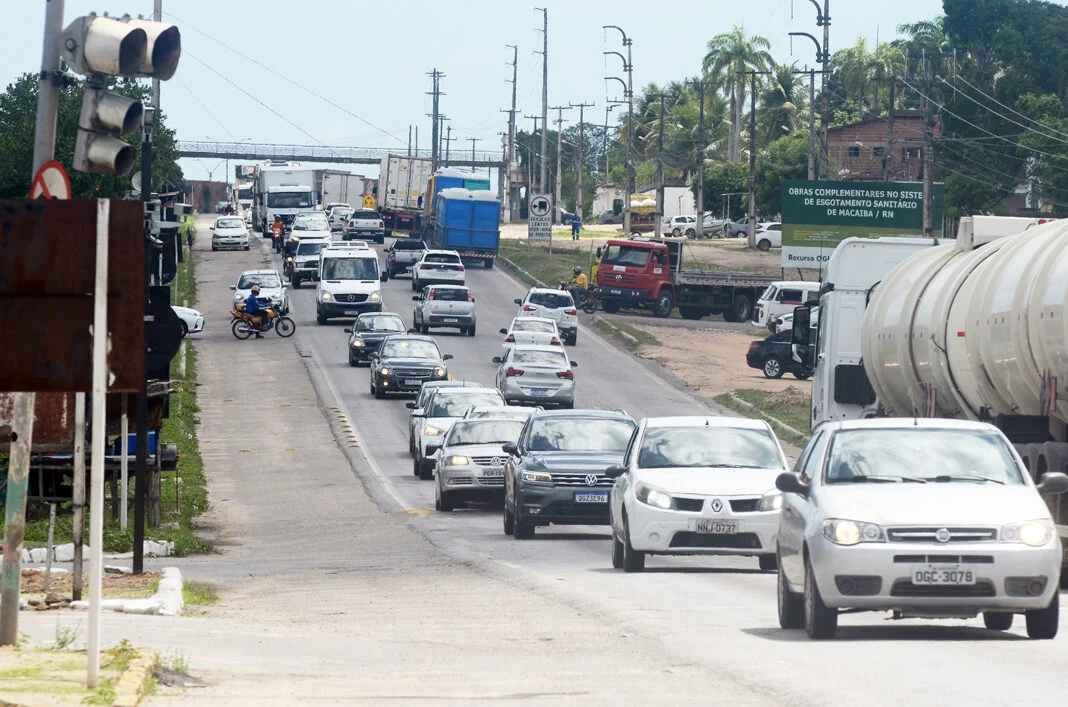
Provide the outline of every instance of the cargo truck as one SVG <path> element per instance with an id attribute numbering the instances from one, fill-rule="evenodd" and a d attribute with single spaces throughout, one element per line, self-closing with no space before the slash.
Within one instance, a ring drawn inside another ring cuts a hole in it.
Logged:
<path id="1" fill-rule="evenodd" d="M 254 180 L 253 197 L 253 220 L 256 228 L 265 234 L 270 234 L 270 225 L 276 217 L 280 218 L 289 230 L 297 214 L 316 211 L 316 202 L 314 188 L 314 170 L 301 168 L 299 163 L 283 162 L 272 162 L 257 167 Z"/>
<path id="2" fill-rule="evenodd" d="M 1068 472 L 1068 397 L 1059 395 L 1059 383 L 1068 380 L 1068 332 L 1064 324 L 1068 309 L 1068 221 L 1039 222 L 991 217 L 962 218 L 956 241 L 903 238 L 847 239 L 840 244 L 828 262 L 818 306 L 818 323 L 812 325 L 812 306 L 798 307 L 794 313 L 793 344 L 798 357 L 814 364 L 811 422 L 814 431 L 824 422 L 884 416 L 949 418 L 988 421 L 1003 430 L 1038 483 L 1048 471 Z M 1068 548 L 1068 493 L 1043 494 L 1064 544 Z"/>
<path id="3" fill-rule="evenodd" d="M 493 267 L 499 248 L 500 203 L 495 193 L 490 191 L 490 179 L 469 172 L 452 168 L 442 168 L 437 171 L 427 184 L 422 226 L 423 238 L 430 248 L 455 250 L 466 260 L 477 260 L 487 268 Z"/>
<path id="4" fill-rule="evenodd" d="M 776 278 L 769 276 L 717 272 L 683 268 L 684 239 L 655 239 L 647 237 L 634 237 L 628 240 L 609 240 L 600 252 L 601 257 L 596 272 L 596 293 L 606 312 L 613 313 L 624 307 L 650 308 L 657 317 L 669 317 L 677 304 L 682 318 L 697 320 L 709 314 L 721 314 L 728 322 L 744 322 L 752 316 L 753 307 L 759 296 Z"/>
<path id="5" fill-rule="evenodd" d="M 364 176 L 346 172 L 329 170 L 324 172 L 322 183 L 322 204 L 344 203 L 356 208 L 362 205 L 364 196 L 367 192 L 367 180 Z"/>
<path id="6" fill-rule="evenodd" d="M 424 208 L 425 194 L 424 190 L 432 175 L 432 159 L 426 158 L 389 154 L 382 158 L 378 183 L 377 205 L 385 226 L 385 235 L 390 236 L 397 232 L 402 234 L 418 236 L 422 234 L 422 217 Z"/>

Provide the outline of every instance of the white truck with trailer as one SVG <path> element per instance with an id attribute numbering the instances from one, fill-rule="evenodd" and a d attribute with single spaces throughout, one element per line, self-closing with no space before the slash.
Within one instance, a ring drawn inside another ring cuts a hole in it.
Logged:
<path id="1" fill-rule="evenodd" d="M 341 203 L 347 204 L 355 209 L 362 205 L 364 196 L 367 192 L 367 181 L 364 176 L 347 172 L 328 170 L 323 173 L 322 182 L 322 201 L 324 205 Z"/>
<path id="2" fill-rule="evenodd" d="M 813 327 L 810 306 L 795 309 L 793 339 L 797 357 L 808 356 L 814 365 L 811 422 L 813 431 L 824 422 L 882 416 L 951 418 L 988 421 L 1006 433 L 1039 486 L 1048 471 L 1068 472 L 1068 397 L 1059 394 L 1059 382 L 1068 381 L 1068 221 L 974 217 L 962 219 L 956 241 L 909 238 L 846 239 L 831 256 L 820 293 L 818 323 Z M 1064 547 L 1068 547 L 1068 493 L 1047 491 L 1043 496 L 1056 523 Z M 1068 554 L 1061 580 L 1068 580 Z"/>
<path id="3" fill-rule="evenodd" d="M 433 174 L 432 159 L 401 155 L 388 154 L 382 158 L 378 183 L 377 209 L 382 217 L 386 236 L 392 236 L 395 231 L 408 235 L 420 236 L 422 232 L 422 216 L 427 186 Z"/>
<path id="4" fill-rule="evenodd" d="M 314 170 L 302 168 L 299 163 L 269 163 L 257 167 L 254 180 L 253 199 L 253 215 L 254 227 L 266 235 L 270 233 L 270 225 L 279 216 L 288 230 L 297 214 L 315 211 L 317 202 L 315 197 Z"/>

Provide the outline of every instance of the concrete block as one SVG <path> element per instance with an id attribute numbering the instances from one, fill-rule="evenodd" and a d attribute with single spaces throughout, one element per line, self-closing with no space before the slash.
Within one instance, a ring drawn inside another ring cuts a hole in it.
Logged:
<path id="1" fill-rule="evenodd" d="M 48 548 L 35 548 L 28 551 L 30 563 L 46 563 L 48 556 Z"/>

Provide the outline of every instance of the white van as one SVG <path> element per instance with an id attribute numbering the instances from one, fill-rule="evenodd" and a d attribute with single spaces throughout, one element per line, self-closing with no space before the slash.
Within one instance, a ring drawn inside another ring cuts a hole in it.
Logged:
<path id="1" fill-rule="evenodd" d="M 795 307 L 805 304 L 808 300 L 817 298 L 821 284 L 817 281 L 777 281 L 770 284 L 760 297 L 753 309 L 752 322 L 762 327 L 772 327 L 776 317 L 793 311 Z"/>
<path id="2" fill-rule="evenodd" d="M 316 294 L 316 319 L 319 324 L 324 324 L 332 317 L 356 318 L 361 313 L 382 311 L 381 281 L 386 280 L 386 275 L 379 267 L 378 254 L 363 242 L 332 243 L 320 251 L 318 269 L 319 279 Z"/>

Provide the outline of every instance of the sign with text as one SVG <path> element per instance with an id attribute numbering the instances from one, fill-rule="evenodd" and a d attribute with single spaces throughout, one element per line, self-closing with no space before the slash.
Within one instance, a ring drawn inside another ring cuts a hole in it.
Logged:
<path id="1" fill-rule="evenodd" d="M 782 267 L 787 268 L 823 268 L 838 244 L 848 237 L 877 238 L 887 236 L 923 236 L 923 184 L 918 182 L 849 182 L 785 180 L 782 186 Z M 932 223 L 934 237 L 942 237 L 944 202 L 944 185 L 937 182 L 934 186 Z"/>
<path id="2" fill-rule="evenodd" d="M 551 242 L 552 212 L 552 199 L 547 195 L 536 195 L 531 198 L 528 207 L 528 241 L 536 241 Z"/>

